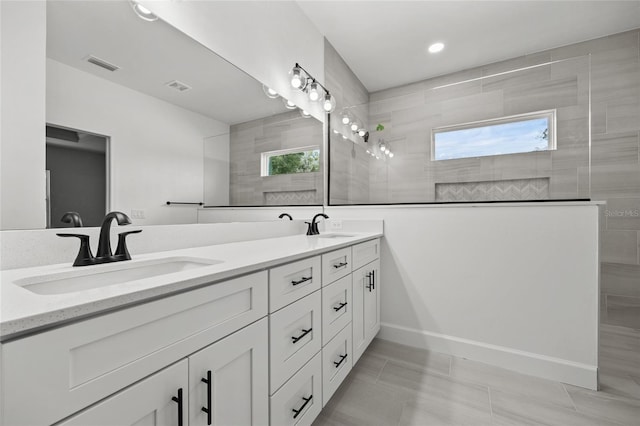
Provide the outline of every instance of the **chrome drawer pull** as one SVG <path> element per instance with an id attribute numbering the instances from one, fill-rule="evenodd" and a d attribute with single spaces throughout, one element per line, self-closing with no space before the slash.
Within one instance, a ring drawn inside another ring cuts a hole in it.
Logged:
<path id="1" fill-rule="evenodd" d="M 334 264 L 333 267 L 337 269 L 348 265 L 348 262 L 340 262 L 342 263 Z"/>
<path id="2" fill-rule="evenodd" d="M 339 311 L 347 305 L 347 302 L 345 302 L 341 303 L 339 304 L 341 305 L 333 307 L 334 311 L 338 312 Z"/>
<path id="3" fill-rule="evenodd" d="M 304 332 L 299 336 L 295 337 L 291 337 L 294 344 L 296 343 L 312 331 L 312 330 L 311 326 L 310 328 L 306 330 L 305 329 L 301 330 Z"/>
<path id="4" fill-rule="evenodd" d="M 308 277 L 303 277 L 299 280 L 297 281 L 291 281 L 291 284 L 294 286 L 298 285 L 307 281 L 312 280 L 312 276 Z"/>
<path id="5" fill-rule="evenodd" d="M 343 362 L 347 357 L 348 354 L 345 354 L 340 356 L 340 361 L 335 361 L 333 362 L 336 368 L 338 368 Z"/>
<path id="6" fill-rule="evenodd" d="M 311 400 L 312 400 L 313 396 L 314 395 L 311 395 L 307 398 L 302 398 L 304 401 L 303 405 L 298 409 L 292 409 L 292 410 L 294 413 L 293 418 L 295 419 L 304 409 Z"/>

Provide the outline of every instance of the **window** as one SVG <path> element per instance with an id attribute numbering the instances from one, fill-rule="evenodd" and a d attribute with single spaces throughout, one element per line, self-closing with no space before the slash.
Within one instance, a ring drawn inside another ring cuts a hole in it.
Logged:
<path id="1" fill-rule="evenodd" d="M 438 128 L 432 130 L 432 157 L 433 161 L 474 157 L 522 153 L 555 149 L 555 110 L 551 110 L 495 119 Z"/>
<path id="2" fill-rule="evenodd" d="M 261 176 L 270 176 L 286 174 L 320 172 L 320 149 L 316 146 L 307 147 L 288 149 L 262 153 L 261 170 Z"/>

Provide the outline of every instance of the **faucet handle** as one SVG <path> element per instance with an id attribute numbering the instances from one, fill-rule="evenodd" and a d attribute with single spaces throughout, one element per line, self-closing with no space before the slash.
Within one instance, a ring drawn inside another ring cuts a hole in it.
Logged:
<path id="1" fill-rule="evenodd" d="M 312 222 L 309 222 L 305 221 L 304 223 L 308 225 L 308 229 L 307 230 L 306 235 L 316 235 L 314 232 L 314 227 Z"/>
<path id="2" fill-rule="evenodd" d="M 135 230 L 131 231 L 125 232 L 118 234 L 118 244 L 114 256 L 122 256 L 122 260 L 130 260 L 131 257 L 126 245 L 126 238 L 128 235 L 142 232 L 142 230 Z"/>
<path id="3" fill-rule="evenodd" d="M 94 263 L 94 257 L 91 251 L 89 243 L 89 235 L 81 234 L 57 233 L 58 236 L 63 237 L 75 237 L 80 239 L 80 246 L 78 254 L 72 266 L 83 266 L 90 265 Z"/>

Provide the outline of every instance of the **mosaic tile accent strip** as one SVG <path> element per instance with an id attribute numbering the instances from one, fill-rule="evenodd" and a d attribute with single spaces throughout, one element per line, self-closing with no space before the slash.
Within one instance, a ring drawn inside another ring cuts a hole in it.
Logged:
<path id="1" fill-rule="evenodd" d="M 450 202 L 463 201 L 491 201 L 532 200 L 549 199 L 549 178 L 533 178 L 531 179 L 522 179 L 491 181 L 471 182 L 441 183 L 436 183 L 436 201 Z"/>
<path id="2" fill-rule="evenodd" d="M 264 192 L 265 202 L 266 205 L 309 205 L 318 204 L 317 197 L 316 190 L 302 190 L 298 191 L 290 191 Z"/>

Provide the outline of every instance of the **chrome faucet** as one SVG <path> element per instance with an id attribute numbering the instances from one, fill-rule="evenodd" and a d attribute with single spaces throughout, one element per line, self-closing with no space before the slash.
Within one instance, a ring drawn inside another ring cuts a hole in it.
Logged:
<path id="1" fill-rule="evenodd" d="M 72 266 L 83 266 L 115 262 L 119 261 L 130 260 L 131 258 L 126 245 L 126 236 L 135 233 L 139 233 L 143 230 L 135 230 L 118 234 L 118 243 L 115 254 L 111 253 L 110 234 L 111 222 L 115 219 L 119 225 L 123 225 L 132 224 L 130 219 L 125 213 L 115 211 L 107 214 L 103 220 L 101 227 L 97 253 L 94 258 L 90 248 L 89 239 L 89 235 L 78 234 L 58 233 L 57 235 L 61 237 L 75 237 L 80 239 L 80 250 Z"/>
<path id="2" fill-rule="evenodd" d="M 65 212 L 60 220 L 64 223 L 72 223 L 74 228 L 75 227 L 83 227 L 83 223 L 80 214 L 77 212 L 73 212 L 69 211 L 71 212 Z"/>
<path id="3" fill-rule="evenodd" d="M 318 229 L 318 224 L 316 221 L 317 218 L 321 216 L 328 220 L 329 216 L 323 213 L 317 213 L 313 218 L 311 222 L 304 222 L 309 225 L 308 228 L 306 235 L 319 235 L 320 233 Z"/>
<path id="4" fill-rule="evenodd" d="M 292 216 L 290 214 L 286 213 L 283 213 L 279 215 L 279 219 L 281 219 L 288 216 L 289 220 L 293 220 Z"/>

